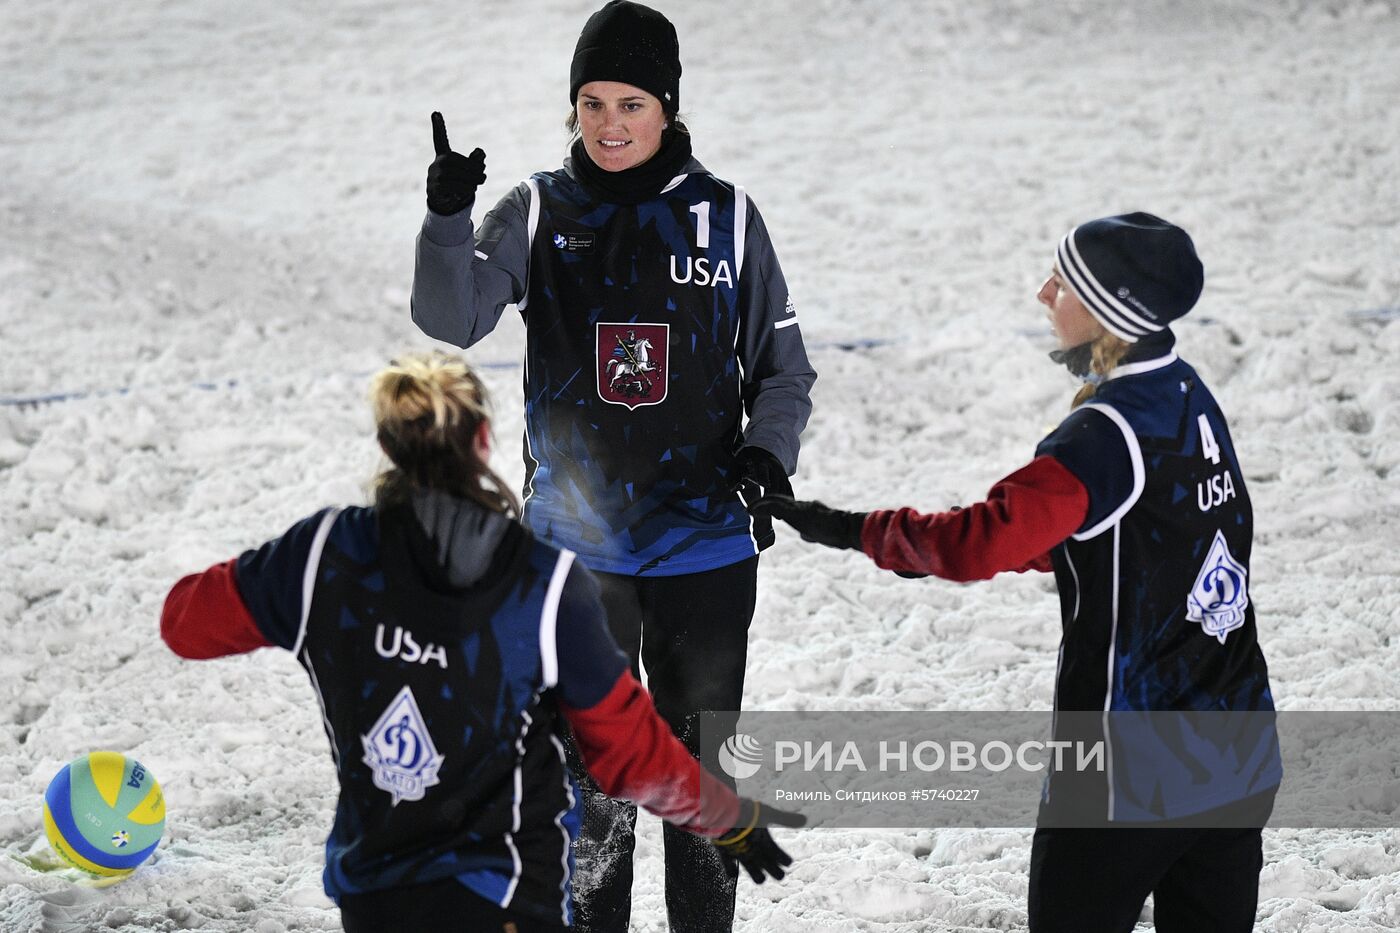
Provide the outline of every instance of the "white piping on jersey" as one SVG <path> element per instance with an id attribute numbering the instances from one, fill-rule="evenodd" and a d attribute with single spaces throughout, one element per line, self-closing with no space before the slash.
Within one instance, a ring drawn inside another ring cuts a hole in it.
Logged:
<path id="1" fill-rule="evenodd" d="M 747 197 L 745 189 L 741 186 L 735 186 L 735 216 L 734 239 L 735 261 L 735 278 L 737 282 L 741 275 L 744 261 L 747 206 Z"/>
<path id="2" fill-rule="evenodd" d="M 540 209 L 540 194 L 537 182 L 533 176 L 526 180 L 530 195 L 527 217 L 527 240 L 526 259 L 527 265 L 525 287 L 521 299 L 517 304 L 518 311 L 526 311 L 529 299 L 529 258 L 538 225 Z"/>
<path id="3" fill-rule="evenodd" d="M 572 847 L 572 840 L 567 830 L 562 824 L 562 817 L 573 809 L 576 803 L 572 784 L 570 780 L 566 754 L 562 744 L 556 735 L 551 734 L 550 739 L 556 749 L 560 762 L 567 802 L 567 807 L 555 815 L 554 822 L 563 839 L 561 854 L 561 875 L 560 890 L 561 922 L 568 927 L 572 920 L 567 889 L 570 878 L 569 857 Z"/>
<path id="4" fill-rule="evenodd" d="M 741 276 L 746 246 L 747 208 L 748 201 L 745 187 L 736 185 L 734 189 L 735 197 L 735 224 L 734 228 L 735 274 L 736 284 Z M 754 531 L 754 517 L 750 514 L 748 518 L 747 532 L 754 549 L 752 554 L 757 555 L 760 551 Z M 733 353 L 739 358 L 738 344 L 740 327 L 736 326 Z M 742 380 L 744 376 L 742 359 L 740 359 L 739 372 L 740 388 L 742 391 Z"/>
<path id="5" fill-rule="evenodd" d="M 529 479 L 522 500 L 522 520 L 523 518 L 523 508 L 534 495 L 534 479 L 539 470 L 540 462 L 534 455 L 530 438 L 530 432 L 528 422 L 524 429 L 524 435 L 526 454 L 534 468 L 529 471 Z M 527 348 L 522 355 L 522 367 L 524 375 L 524 384 L 528 387 L 530 378 L 529 371 L 529 354 Z"/>
<path id="6" fill-rule="evenodd" d="M 753 546 L 753 554 L 758 555 L 760 551 L 754 531 L 754 526 L 755 520 L 753 515 L 749 513 L 747 504 L 741 495 L 740 502 L 743 506 L 748 520 L 747 533 Z"/>
<path id="7" fill-rule="evenodd" d="M 474 254 L 476 258 L 485 261 L 489 259 L 488 255 L 479 250 L 474 250 Z"/>
<path id="8" fill-rule="evenodd" d="M 798 324 L 798 319 L 794 317 L 783 321 L 775 322 L 774 327 L 776 329 L 780 329 Z"/>
<path id="9" fill-rule="evenodd" d="M 1064 635 L 1058 648 L 1054 684 L 1055 682 L 1054 693 L 1056 702 L 1052 703 L 1052 726 L 1051 731 L 1052 739 L 1056 734 L 1059 708 L 1058 701 L 1059 684 L 1064 652 Z M 1045 786 L 1046 790 L 1045 797 L 1048 803 L 1050 796 L 1051 782 L 1047 779 Z"/>
<path id="10" fill-rule="evenodd" d="M 1116 657 L 1116 636 L 1119 614 L 1120 526 L 1115 526 L 1113 532 L 1113 566 L 1112 619 L 1107 665 L 1107 684 L 1102 721 L 1105 746 L 1105 770 L 1107 786 L 1107 819 L 1111 821 L 1115 818 L 1116 802 L 1114 792 L 1112 743 L 1109 720 L 1114 684 L 1114 669 Z"/>
<path id="11" fill-rule="evenodd" d="M 734 245 L 735 261 L 735 276 L 736 284 L 741 274 L 744 258 L 747 217 L 747 196 L 744 187 L 735 185 L 734 189 L 735 197 Z M 737 376 L 742 392 L 742 383 L 745 373 L 742 359 L 738 349 L 741 325 L 736 325 L 732 352 L 738 361 Z M 760 551 L 754 531 L 754 519 L 751 513 L 748 517 L 747 532 L 754 550 L 753 554 L 758 555 Z M 745 505 L 745 514 L 749 511 L 741 496 L 741 503 Z"/>
<path id="12" fill-rule="evenodd" d="M 1080 604 L 1080 584 L 1076 569 L 1067 545 L 1063 546 L 1066 561 L 1071 573 L 1075 587 L 1075 600 L 1074 609 L 1071 616 L 1071 621 L 1077 621 Z"/>
<path id="13" fill-rule="evenodd" d="M 688 174 L 684 173 L 674 177 L 660 192 L 662 194 L 668 193 L 682 183 L 688 176 Z"/>
<path id="14" fill-rule="evenodd" d="M 566 549 L 561 549 L 545 597 L 540 623 L 539 632 L 543 688 L 547 689 L 556 686 L 558 679 L 557 614 L 565 582 L 575 558 L 575 553 Z"/>
<path id="15" fill-rule="evenodd" d="M 324 546 L 334 522 L 342 510 L 337 507 L 328 510 L 322 519 L 313 538 L 303 575 L 301 608 L 298 633 L 291 650 L 294 656 L 299 655 L 305 639 L 315 585 Z"/>
<path id="16" fill-rule="evenodd" d="M 1133 471 L 1133 489 L 1123 503 L 1108 516 L 1096 525 L 1086 531 L 1072 535 L 1074 540 L 1081 541 L 1096 537 L 1110 527 L 1115 526 L 1136 503 L 1140 497 L 1145 485 L 1145 473 L 1140 446 L 1137 438 L 1131 427 L 1118 411 L 1107 404 L 1089 402 L 1079 407 L 1097 411 L 1109 418 L 1120 430 L 1124 437 L 1129 453 Z"/>
<path id="17" fill-rule="evenodd" d="M 735 186 L 735 221 L 733 241 L 735 258 L 735 283 L 739 281 L 741 275 L 745 248 L 744 241 L 746 225 L 747 197 L 743 186 Z M 740 319 L 736 324 L 734 334 L 733 352 L 736 358 L 739 358 L 738 344 L 741 330 L 747 316 L 741 310 Z M 742 371 L 742 359 L 740 359 L 740 370 Z M 742 372 L 740 378 L 742 383 Z"/>
<path id="18" fill-rule="evenodd" d="M 1062 639 L 1057 654 L 1057 659 L 1054 683 L 1054 689 L 1056 701 L 1052 710 L 1052 737 L 1056 734 L 1058 715 L 1058 698 L 1064 647 L 1064 635 Z M 1075 586 L 1075 602 L 1070 621 L 1073 622 L 1077 620 L 1080 603 L 1080 587 L 1078 575 L 1067 545 L 1063 544 L 1061 546 Z M 1047 789 L 1051 786 L 1047 783 Z M 1047 801 L 1049 796 L 1047 791 Z"/>
<path id="19" fill-rule="evenodd" d="M 1156 370 L 1170 365 L 1178 360 L 1177 354 L 1173 351 L 1166 356 L 1116 367 L 1105 377 L 1105 382 L 1122 376 L 1136 375 Z"/>
<path id="20" fill-rule="evenodd" d="M 504 837 L 512 856 L 513 864 L 513 875 L 499 905 L 502 909 L 509 907 L 523 872 L 523 864 L 512 835 L 520 830 L 521 822 L 520 805 L 523 792 L 522 765 L 525 754 L 524 740 L 533 721 L 527 710 L 521 709 L 521 716 L 524 722 L 516 741 L 517 760 L 513 776 L 512 825 Z"/>
<path id="21" fill-rule="evenodd" d="M 316 676 L 309 650 L 303 650 L 315 585 L 326 540 L 335 521 L 342 509 L 337 507 L 329 510 L 323 517 L 314 536 L 303 575 L 302 602 L 298 634 L 292 649 L 293 656 L 299 656 L 310 677 L 327 734 L 330 739 L 333 758 L 338 769 L 340 765 L 338 746 L 333 726 L 329 718 L 323 694 Z"/>
<path id="22" fill-rule="evenodd" d="M 337 771 L 341 763 L 334 729 L 330 721 L 320 686 L 314 670 L 309 650 L 305 650 L 300 653 L 303 663 L 310 677 L 313 688 L 317 698 L 324 726 L 331 743 L 331 750 Z"/>

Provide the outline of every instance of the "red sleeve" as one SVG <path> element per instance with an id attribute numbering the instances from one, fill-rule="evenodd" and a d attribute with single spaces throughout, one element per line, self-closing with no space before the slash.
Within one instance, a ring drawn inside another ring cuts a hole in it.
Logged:
<path id="1" fill-rule="evenodd" d="M 987 579 L 1002 571 L 1051 570 L 1049 551 L 1080 528 L 1088 512 L 1089 496 L 1081 482 L 1053 457 L 1042 456 L 996 483 L 984 501 L 957 511 L 923 514 L 909 508 L 871 512 L 862 528 L 862 548 L 881 568 L 930 574 L 956 581 Z"/>
<path id="2" fill-rule="evenodd" d="M 202 573 L 189 575 L 177 582 L 167 596 L 161 616 L 161 636 L 166 643 L 177 655 L 192 659 L 206 659 L 241 653 L 271 645 L 256 625 L 237 588 L 234 560 L 215 565 Z"/>
<path id="3" fill-rule="evenodd" d="M 699 764 L 656 712 L 649 695 L 628 669 L 623 671 L 608 694 L 591 708 L 578 709 L 561 704 L 562 711 L 572 727 L 585 766 L 605 794 L 634 801 L 658 817 L 699 835 L 715 837 L 735 826 L 740 802 L 736 794 Z"/>

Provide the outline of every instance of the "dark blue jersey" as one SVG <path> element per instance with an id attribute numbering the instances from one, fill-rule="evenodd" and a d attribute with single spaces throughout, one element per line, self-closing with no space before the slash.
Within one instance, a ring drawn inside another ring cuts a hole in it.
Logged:
<path id="1" fill-rule="evenodd" d="M 604 633 L 596 583 L 585 568 L 512 523 L 481 582 L 463 590 L 451 585 L 431 543 L 408 509 L 349 509 L 319 513 L 237 561 L 237 583 L 244 603 L 267 640 L 296 653 L 318 695 L 341 789 L 326 855 L 325 884 L 331 897 L 453 877 L 496 904 L 568 923 L 572 841 L 580 824 L 579 796 L 564 759 L 556 694 L 578 707 L 594 705 L 625 669 L 625 660 Z M 559 684 L 560 644 L 571 651 L 565 665 L 588 671 L 567 689 Z"/>
<path id="2" fill-rule="evenodd" d="M 693 159 L 661 193 L 639 204 L 619 205 L 596 200 L 574 179 L 569 167 L 534 175 L 504 197 L 475 231 L 467 211 L 449 217 L 428 213 L 419 240 L 413 290 L 413 317 L 428 334 L 466 347 L 487 336 L 508 304 L 515 303 L 525 322 L 525 521 L 540 537 L 574 551 L 592 569 L 618 574 L 671 575 L 705 571 L 744 560 L 772 540 L 769 521 L 752 519 L 732 490 L 737 450 L 749 445 L 772 453 L 790 475 L 796 468 L 799 436 L 808 418 L 813 380 L 793 304 L 761 216 L 742 189 L 716 178 Z"/>
<path id="3" fill-rule="evenodd" d="M 750 516 L 727 484 L 741 439 L 740 365 L 735 350 L 741 324 L 737 296 L 743 217 L 733 188 L 706 174 L 690 174 L 661 197 L 635 205 L 599 204 L 566 172 L 539 173 L 530 179 L 538 226 L 532 238 L 527 300 L 520 302 L 528 333 L 525 381 L 527 471 L 525 521 L 537 534 L 579 553 L 591 568 L 617 573 L 687 573 L 732 563 L 758 553 Z"/>
<path id="4" fill-rule="evenodd" d="M 1088 515 L 1079 531 L 1052 552 L 1064 628 L 1056 680 L 1055 710 L 1115 713 L 1134 711 L 1257 712 L 1264 716 L 1236 718 L 1223 735 L 1216 731 L 1224 719 L 1149 717 L 1109 716 L 1110 773 L 1107 804 L 1112 820 L 1157 819 L 1202 811 L 1277 785 L 1282 773 L 1270 717 L 1273 706 L 1265 661 L 1259 646 L 1251 588 L 1252 511 L 1246 486 L 1222 411 L 1195 371 L 1174 354 L 1122 366 L 1037 447 L 1037 455 L 1053 456 L 1077 477 L 1089 495 Z M 1184 728 L 1186 735 L 1162 734 Z"/>

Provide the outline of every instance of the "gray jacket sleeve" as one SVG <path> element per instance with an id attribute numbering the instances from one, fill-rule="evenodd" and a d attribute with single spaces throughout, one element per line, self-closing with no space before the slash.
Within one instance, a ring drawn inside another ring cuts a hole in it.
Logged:
<path id="1" fill-rule="evenodd" d="M 468 208 L 450 217 L 428 212 L 417 240 L 415 268 L 411 299 L 411 318 L 425 334 L 466 349 L 493 331 L 506 305 L 519 302 L 525 296 L 530 250 L 528 223 L 530 190 L 524 182 L 507 194 L 486 216 L 476 237 Z"/>
<path id="2" fill-rule="evenodd" d="M 810 391 L 816 377 L 807 357 L 794 306 L 765 224 L 755 205 L 748 200 L 742 267 L 737 281 L 742 309 L 738 349 L 742 373 L 742 393 L 748 421 L 744 431 L 744 445 L 759 447 L 775 455 L 790 476 L 796 470 L 800 437 L 811 412 Z"/>

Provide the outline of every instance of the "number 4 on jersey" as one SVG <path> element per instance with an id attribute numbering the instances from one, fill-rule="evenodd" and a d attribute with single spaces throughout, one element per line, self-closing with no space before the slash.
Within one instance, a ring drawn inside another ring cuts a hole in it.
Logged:
<path id="1" fill-rule="evenodd" d="M 1197 484 L 1197 504 L 1200 511 L 1204 513 L 1236 497 L 1236 487 L 1229 467 L 1223 470 Z M 1201 438 L 1202 455 L 1215 465 L 1219 465 L 1221 458 L 1221 450 L 1212 430 L 1207 416 L 1203 413 L 1198 416 L 1198 422 Z"/>
<path id="2" fill-rule="evenodd" d="M 1220 448 L 1214 436 L 1207 416 L 1203 413 L 1198 416 L 1198 425 L 1200 431 L 1203 455 L 1213 463 L 1218 465 L 1220 461 Z"/>

